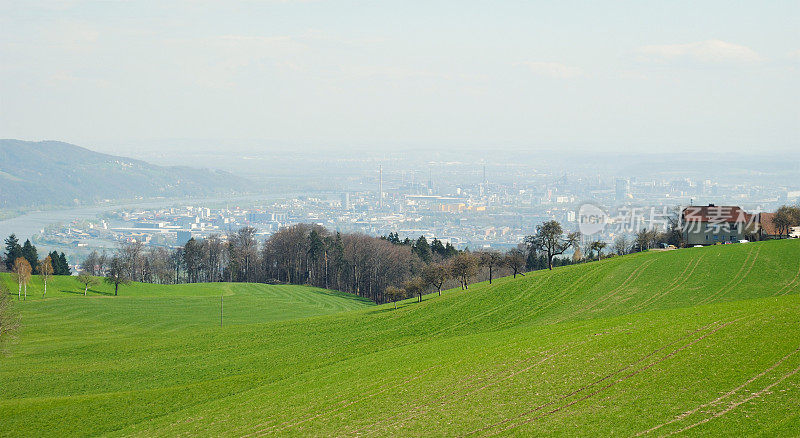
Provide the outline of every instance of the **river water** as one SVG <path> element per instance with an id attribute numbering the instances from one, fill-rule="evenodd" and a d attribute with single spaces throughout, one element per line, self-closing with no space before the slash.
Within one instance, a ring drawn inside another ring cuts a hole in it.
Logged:
<path id="1" fill-rule="evenodd" d="M 91 206 L 58 210 L 51 210 L 30 212 L 23 215 L 0 221 L 0 241 L 13 233 L 22 241 L 42 232 L 44 228 L 52 225 L 65 224 L 75 221 L 96 219 L 103 212 L 132 208 L 154 208 L 191 205 L 200 206 L 205 206 L 211 203 L 246 201 L 253 201 L 274 198 L 273 196 L 252 195 L 238 197 L 222 198 L 218 197 L 176 200 L 153 200 L 121 204 Z"/>

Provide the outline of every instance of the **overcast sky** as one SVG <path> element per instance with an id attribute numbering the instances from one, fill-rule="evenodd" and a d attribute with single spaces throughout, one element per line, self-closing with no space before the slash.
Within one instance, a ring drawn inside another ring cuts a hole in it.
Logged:
<path id="1" fill-rule="evenodd" d="M 132 144 L 180 148 L 195 141 L 204 148 L 222 139 L 254 148 L 374 146 L 378 148 L 421 147 L 454 150 L 461 148 L 498 147 L 624 151 L 710 150 L 717 152 L 768 152 L 800 148 L 800 1 L 759 2 L 637 1 L 622 2 L 450 1 L 108 1 L 34 1 L 0 0 L 0 138 L 63 140 L 110 152 L 122 152 Z"/>

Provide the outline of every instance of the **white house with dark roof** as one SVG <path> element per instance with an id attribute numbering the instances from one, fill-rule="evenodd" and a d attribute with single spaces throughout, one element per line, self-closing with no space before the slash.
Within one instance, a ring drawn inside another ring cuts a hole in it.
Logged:
<path id="1" fill-rule="evenodd" d="M 684 209 L 681 215 L 681 223 L 685 241 L 688 246 L 701 245 L 711 245 L 719 243 L 734 242 L 746 239 L 757 230 L 757 215 L 750 214 L 737 206 L 717 206 L 713 204 L 705 206 L 691 206 Z"/>

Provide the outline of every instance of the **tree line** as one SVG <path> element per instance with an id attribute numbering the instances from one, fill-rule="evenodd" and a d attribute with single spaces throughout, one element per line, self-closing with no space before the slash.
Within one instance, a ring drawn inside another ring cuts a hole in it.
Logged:
<path id="1" fill-rule="evenodd" d="M 132 281 L 167 284 L 205 282 L 249 282 L 305 284 L 352 293 L 382 303 L 413 297 L 421 301 L 422 295 L 452 287 L 467 290 L 473 281 L 491 281 L 502 275 L 519 276 L 527 272 L 601 259 L 605 256 L 618 256 L 668 245 L 685 246 L 682 228 L 676 219 L 664 230 L 645 228 L 632 235 L 620 235 L 611 242 L 581 239 L 580 233 L 565 233 L 558 221 L 544 222 L 517 247 L 504 252 L 489 250 L 458 250 L 448 242 L 436 238 L 429 242 L 423 235 L 414 240 L 393 233 L 377 238 L 358 233 L 331 232 L 319 225 L 300 224 L 282 229 L 262 242 L 257 241 L 255 228 L 247 227 L 223 236 L 212 235 L 204 239 L 191 239 L 181 248 L 146 247 L 140 243 L 123 243 L 112 253 L 93 251 L 82 263 L 77 280 L 84 285 L 84 293 L 101 278 L 114 287 L 116 296 L 120 286 Z M 32 275 L 41 275 L 44 285 L 44 296 L 47 292 L 47 281 L 53 275 L 72 275 L 65 254 L 53 251 L 40 261 L 35 246 L 27 239 L 22 245 L 13 233 L 5 241 L 5 250 L 0 266 L 12 272 L 19 286 L 17 298 L 27 297 L 27 284 Z M 791 227 L 800 225 L 800 207 L 782 206 L 772 218 L 780 236 L 788 235 Z M 0 294 L 0 341 L 19 324 L 10 312 L 9 291 L 3 290 Z M 569 250 L 573 251 L 571 257 L 561 257 Z"/>
<path id="2" fill-rule="evenodd" d="M 800 206 L 794 206 L 784 205 L 777 209 L 772 219 L 773 225 L 777 228 L 779 238 L 788 237 L 793 227 L 800 226 Z"/>
<path id="3" fill-rule="evenodd" d="M 7 271 L 12 271 L 13 266 L 17 259 L 22 258 L 31 266 L 32 274 L 38 275 L 42 261 L 49 257 L 51 261 L 54 271 L 54 275 L 71 275 L 71 271 L 64 252 L 59 253 L 53 251 L 40 261 L 38 258 L 38 250 L 28 239 L 20 246 L 17 236 L 13 233 L 4 240 L 5 252 L 2 258 L 3 263 Z"/>
<path id="4" fill-rule="evenodd" d="M 351 293 L 381 303 L 432 292 L 438 292 L 449 287 L 460 287 L 466 290 L 472 282 L 486 280 L 490 282 L 500 275 L 522 275 L 526 272 L 574 263 L 573 259 L 558 257 L 571 248 L 577 248 L 579 233 L 564 233 L 557 221 L 551 221 L 537 227 L 537 231 L 518 247 L 505 252 L 489 250 L 474 251 L 457 249 L 451 244 L 435 238 L 430 241 L 425 237 L 401 239 L 397 233 L 374 237 L 359 233 L 332 232 L 319 225 L 299 224 L 283 228 L 263 241 L 257 240 L 255 228 L 247 227 L 223 236 L 211 235 L 203 239 L 192 238 L 182 247 L 171 249 L 160 247 L 146 247 L 140 243 L 123 243 L 111 254 L 94 251 L 80 265 L 87 281 L 94 276 L 103 276 L 107 282 L 114 285 L 116 294 L 119 286 L 131 281 L 167 284 L 205 282 L 253 282 L 309 285 Z M 81 280 L 87 288 L 91 285 Z"/>
<path id="5" fill-rule="evenodd" d="M 633 235 L 620 235 L 612 242 L 585 239 L 577 232 L 565 232 L 558 221 L 548 221 L 541 224 L 515 248 L 502 252 L 491 250 L 459 250 L 449 243 L 435 238 L 430 241 L 423 235 L 416 239 L 402 238 L 396 233 L 374 238 L 360 233 L 332 232 L 319 225 L 299 224 L 281 229 L 264 241 L 257 240 L 255 228 L 246 227 L 224 236 L 213 234 L 203 239 L 192 238 L 180 248 L 147 247 L 137 242 L 124 242 L 112 253 L 93 251 L 83 262 L 78 280 L 84 284 L 84 294 L 98 276 L 113 285 L 117 294 L 120 286 L 132 281 L 164 284 L 210 282 L 249 282 L 303 284 L 352 293 L 380 303 L 411 297 L 421 298 L 423 294 L 455 286 L 467 290 L 472 282 L 489 280 L 504 275 L 519 276 L 531 271 L 596 260 L 605 256 L 622 255 L 668 245 L 683 246 L 683 234 L 679 223 L 675 221 L 664 230 L 644 229 Z M 40 273 L 44 261 L 28 262 L 36 259 L 36 248 L 27 241 L 21 246 L 13 235 L 6 239 L 6 261 L 22 259 L 32 266 L 27 275 L 24 266 L 6 265 L 20 277 Z M 53 276 L 70 274 L 64 254 L 49 253 Z M 20 280 L 20 289 L 24 290 L 24 281 Z"/>
<path id="6" fill-rule="evenodd" d="M 38 249 L 27 239 L 21 246 L 17 237 L 13 233 L 5 239 L 5 252 L 3 256 L 3 264 L 6 270 L 12 272 L 18 284 L 18 299 L 27 299 L 27 285 L 32 275 L 41 275 L 44 285 L 43 298 L 47 292 L 47 282 L 52 275 L 71 275 L 71 270 L 64 253 L 51 252 L 42 259 L 38 260 Z"/>

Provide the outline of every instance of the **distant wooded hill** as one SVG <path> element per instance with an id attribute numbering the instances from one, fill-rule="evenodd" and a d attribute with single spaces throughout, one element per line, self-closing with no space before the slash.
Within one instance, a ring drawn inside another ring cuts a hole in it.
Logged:
<path id="1" fill-rule="evenodd" d="M 92 204 L 105 199 L 122 199 L 191 196 L 241 192 L 248 188 L 249 181 L 226 172 L 178 166 L 158 166 L 142 161 L 99 153 L 71 144 L 55 141 L 32 142 L 9 139 L 0 139 L 0 208 L 40 207 L 47 206 L 70 206 Z"/>

